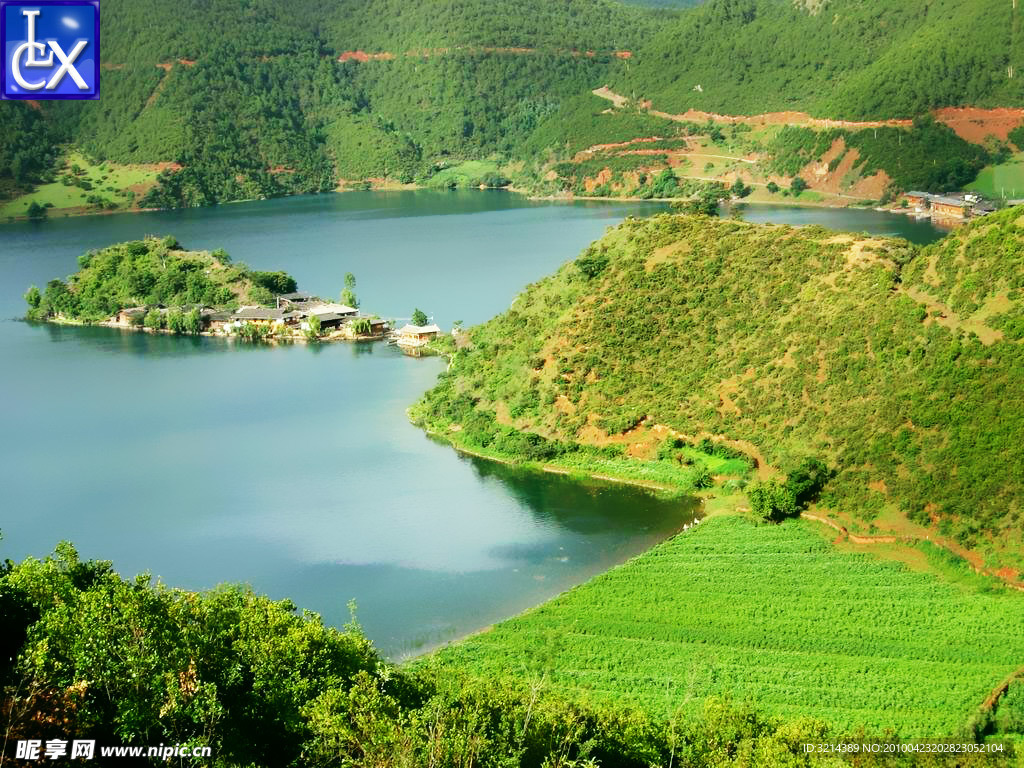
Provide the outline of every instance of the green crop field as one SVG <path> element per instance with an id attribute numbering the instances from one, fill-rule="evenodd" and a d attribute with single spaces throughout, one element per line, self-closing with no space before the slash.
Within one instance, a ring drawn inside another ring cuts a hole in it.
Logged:
<path id="1" fill-rule="evenodd" d="M 1004 197 L 1008 199 L 1018 199 L 1024 197 L 1024 153 L 1017 153 L 1007 163 L 986 167 L 980 172 L 976 181 L 966 186 L 970 189 L 990 199 L 999 199 Z"/>
<path id="2" fill-rule="evenodd" d="M 814 715 L 842 730 L 863 726 L 874 730 L 893 729 L 902 737 L 948 737 L 960 732 L 996 684 L 1024 663 L 1024 596 L 995 587 L 971 588 L 868 556 L 838 552 L 803 520 L 761 527 L 738 517 L 713 518 L 551 602 L 439 653 L 434 663 L 475 673 L 510 673 L 580 691 L 596 699 L 637 706 L 664 717 L 716 694 L 752 700 L 767 712 L 785 716 Z"/>

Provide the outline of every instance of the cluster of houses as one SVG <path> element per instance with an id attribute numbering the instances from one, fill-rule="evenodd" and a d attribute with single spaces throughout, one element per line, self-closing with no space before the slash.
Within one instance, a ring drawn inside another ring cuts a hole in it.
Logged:
<path id="1" fill-rule="evenodd" d="M 910 212 L 917 216 L 944 219 L 964 220 L 972 217 L 985 215 L 995 210 L 994 206 L 976 195 L 968 194 L 957 196 L 947 196 L 915 191 L 904 193 L 903 198 Z"/>
<path id="2" fill-rule="evenodd" d="M 276 307 L 247 306 L 234 310 L 221 310 L 205 307 L 198 308 L 203 332 L 225 335 L 235 335 L 246 325 L 264 326 L 271 330 L 287 333 L 289 329 L 296 335 L 307 332 L 316 319 L 319 323 L 320 334 L 335 338 L 383 338 L 391 336 L 395 344 L 408 349 L 416 349 L 424 346 L 437 337 L 441 329 L 433 324 L 424 326 L 406 325 L 397 331 L 392 330 L 389 322 L 378 317 L 361 314 L 358 309 L 342 304 L 326 301 L 301 291 L 277 296 Z M 137 307 L 122 310 L 111 320 L 114 326 L 139 327 L 151 308 Z M 158 307 L 159 312 L 166 315 L 170 310 Z"/>

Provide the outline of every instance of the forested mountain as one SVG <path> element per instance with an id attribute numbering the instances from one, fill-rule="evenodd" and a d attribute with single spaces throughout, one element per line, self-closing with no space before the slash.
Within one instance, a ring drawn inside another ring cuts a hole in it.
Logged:
<path id="1" fill-rule="evenodd" d="M 194 0 L 171 4 L 148 0 L 110 0 L 103 5 L 103 97 L 97 102 L 4 102 L 0 109 L 0 198 L 53 181 L 68 147 L 78 148 L 96 161 L 164 168 L 157 187 L 134 202 L 147 206 L 179 206 L 335 188 L 340 180 L 421 181 L 460 161 L 493 159 L 496 166 L 516 164 L 525 179 L 540 183 L 554 162 L 571 158 L 570 148 L 664 133 L 670 129 L 633 107 L 615 116 L 588 92 L 606 83 L 661 110 L 707 109 L 733 113 L 799 108 L 825 116 L 915 116 L 937 105 L 1024 103 L 1015 67 L 1020 12 L 1001 0 L 964 4 L 947 0 L 791 2 L 787 0 L 713 0 L 681 13 L 607 0 L 448 0 L 436 3 L 358 0 Z M 626 136 L 622 126 L 646 127 Z"/>
<path id="2" fill-rule="evenodd" d="M 690 108 L 735 114 L 799 109 L 825 117 L 858 119 L 917 116 L 931 108 L 958 105 L 991 106 L 1023 103 L 1024 87 L 1018 73 L 1024 61 L 1021 12 L 1015 3 L 987 0 L 964 3 L 957 0 L 919 0 L 867 2 L 860 0 L 714 0 L 664 26 L 633 65 L 616 80 L 621 89 L 653 100 L 660 109 L 680 112 Z"/>
<path id="3" fill-rule="evenodd" d="M 1021 210 L 1011 209 L 985 218 L 923 250 L 902 241 L 839 235 L 823 230 L 757 226 L 682 215 L 627 221 L 554 276 L 529 287 L 506 313 L 471 331 L 438 387 L 426 396 L 417 413 L 424 423 L 472 449 L 492 445 L 509 426 L 559 450 L 562 444 L 617 445 L 640 458 L 655 459 L 670 429 L 688 436 L 707 434 L 739 441 L 752 456 L 786 474 L 806 459 L 819 459 L 835 471 L 821 497 L 824 507 L 868 527 L 881 517 L 906 519 L 1021 568 L 1024 455 L 1017 437 L 1024 428 L 1024 415 L 1005 404 L 1024 399 L 1024 327 Z"/>

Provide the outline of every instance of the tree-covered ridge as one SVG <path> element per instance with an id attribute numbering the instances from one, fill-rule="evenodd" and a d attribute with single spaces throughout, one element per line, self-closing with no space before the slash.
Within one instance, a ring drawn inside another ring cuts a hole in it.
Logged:
<path id="1" fill-rule="evenodd" d="M 980 0 L 968 4 L 952 0 L 908 0 L 904 2 L 845 0 L 805 3 L 788 0 L 713 0 L 667 24 L 641 53 L 634 67 L 619 74 L 620 91 L 652 99 L 660 108 L 678 113 L 693 108 L 730 114 L 749 114 L 794 109 L 834 118 L 915 117 L 933 108 L 953 105 L 1002 106 L 1024 104 L 1024 87 L 1016 73 L 1024 62 L 1020 9 L 1002 0 Z"/>
<path id="2" fill-rule="evenodd" d="M 646 443 L 657 448 L 656 424 L 689 436 L 706 433 L 748 442 L 769 464 L 787 471 L 809 456 L 820 458 L 835 470 L 821 497 L 822 506 L 867 525 L 880 518 L 908 518 L 1020 568 L 1024 453 L 1017 438 L 1024 428 L 1024 414 L 1004 406 L 1024 397 L 1020 280 L 1022 237 L 1016 209 L 988 217 L 923 250 L 904 242 L 837 234 L 823 230 L 762 227 L 674 214 L 626 222 L 552 277 L 528 287 L 509 311 L 470 331 L 438 387 L 427 395 L 417 413 L 436 430 L 461 440 L 468 408 L 554 441 Z M 962 266 L 961 248 L 976 268 Z"/>
<path id="3" fill-rule="evenodd" d="M 448 670 L 435 676 L 429 670 L 397 668 L 379 657 L 354 622 L 342 631 L 324 626 L 318 617 L 237 587 L 223 586 L 203 594 L 171 589 L 144 575 L 125 581 L 104 561 L 81 561 L 72 547 L 63 543 L 52 558 L 0 564 L 0 712 L 4 712 L 7 758 L 19 739 L 55 738 L 59 732 L 102 745 L 184 745 L 211 748 L 211 757 L 193 763 L 214 766 L 376 766 L 380 768 L 421 765 L 533 768 L 540 766 L 652 766 L 776 768 L 782 760 L 800 766 L 837 766 L 833 757 L 802 754 L 802 743 L 842 737 L 823 722 L 805 717 L 785 719 L 764 716 L 750 706 L 717 699 L 698 706 L 687 703 L 671 718 L 652 716 L 641 710 L 588 702 L 540 680 Z M 136 763 L 166 765 L 164 758 Z"/>
<path id="4" fill-rule="evenodd" d="M 283 272 L 260 272 L 251 270 L 243 263 L 233 263 L 225 251 L 201 252 L 184 251 L 174 237 L 148 237 L 144 240 L 127 242 L 88 252 L 79 257 L 80 270 L 65 281 L 58 279 L 49 281 L 42 292 L 33 286 L 26 295 L 30 319 L 58 318 L 88 322 L 102 322 L 124 308 L 154 306 L 179 308 L 196 306 L 236 308 L 241 304 L 272 303 L 274 293 L 287 293 L 296 289 L 295 280 Z"/>
<path id="5" fill-rule="evenodd" d="M 285 5 L 277 0 L 162 3 L 151 0 L 111 0 L 103 16 L 103 99 L 97 102 L 0 103 L 0 197 L 14 197 L 56 177 L 55 162 L 73 146 L 99 164 L 171 164 L 150 194 L 126 192 L 127 203 L 143 207 L 187 206 L 335 189 L 340 182 L 382 179 L 429 184 L 434 174 L 466 160 L 489 161 L 520 186 L 557 192 L 543 180 L 568 148 L 638 137 L 659 121 L 606 115 L 587 93 L 610 82 L 623 94 L 677 112 L 690 106 L 728 113 L 800 108 L 831 116 L 918 115 L 937 105 L 1021 103 L 1012 68 L 1018 11 L 997 0 L 968 5 L 951 0 L 865 3 L 843 0 L 809 5 L 778 0 L 715 0 L 689 12 L 667 12 L 604 0 L 393 2 L 303 0 Z M 894 129 L 888 135 L 880 168 L 913 153 Z M 360 51 L 383 56 L 367 61 L 339 57 Z M 945 157 L 943 150 L 926 142 L 925 150 Z"/>
<path id="6" fill-rule="evenodd" d="M 638 45 L 655 30 L 657 17 L 641 9 L 628 7 L 613 0 L 493 0 L 484 3 L 461 0 L 439 0 L 429 3 L 411 3 L 400 0 L 347 0 L 342 11 L 329 14 L 329 21 L 324 24 L 327 43 L 337 50 L 364 49 L 368 52 L 383 51 L 399 54 L 407 51 L 462 47 L 489 47 L 589 51 L 606 53 L 620 48 L 628 49 Z"/>

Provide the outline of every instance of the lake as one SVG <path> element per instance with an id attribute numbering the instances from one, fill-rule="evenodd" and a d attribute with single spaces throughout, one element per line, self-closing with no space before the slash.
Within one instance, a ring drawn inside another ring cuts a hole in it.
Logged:
<path id="1" fill-rule="evenodd" d="M 85 558 L 110 559 L 124 576 L 147 570 L 169 585 L 199 590 L 225 581 L 249 583 L 256 590 L 321 613 L 333 625 L 348 621 L 348 601 L 355 599 L 360 623 L 383 652 L 397 659 L 506 618 L 650 547 L 679 529 L 698 512 L 690 500 L 663 501 L 636 489 L 532 473 L 460 456 L 410 425 L 404 410 L 432 385 L 445 363 L 438 358 L 409 358 L 384 344 L 249 346 L 221 339 L 154 336 L 100 328 L 33 326 L 20 322 L 25 288 L 76 271 L 76 256 L 91 248 L 152 234 L 173 234 L 189 249 L 219 248 L 256 268 L 288 270 L 304 290 L 337 297 L 346 271 L 355 273 L 363 308 L 402 321 L 418 306 L 443 326 L 478 323 L 507 308 L 524 285 L 551 272 L 627 215 L 646 215 L 666 208 L 660 204 L 536 203 L 504 192 L 373 192 L 293 198 L 180 211 L 74 218 L 0 225 L 0 473 L 4 497 L 0 510 L 0 557 L 46 556 L 60 539 L 71 539 Z M 928 241 L 941 235 L 925 223 L 882 213 L 750 206 L 747 219 L 830 226 Z"/>

